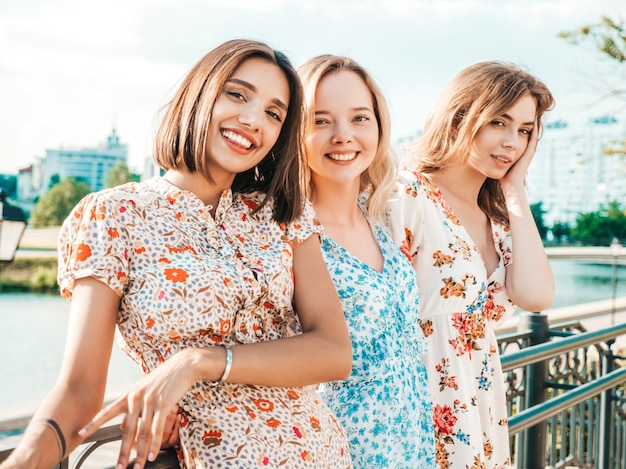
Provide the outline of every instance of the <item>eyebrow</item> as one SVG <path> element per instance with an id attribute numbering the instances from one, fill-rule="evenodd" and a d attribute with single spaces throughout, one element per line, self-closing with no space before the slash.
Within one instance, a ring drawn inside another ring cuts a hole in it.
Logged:
<path id="1" fill-rule="evenodd" d="M 233 83 L 238 84 L 246 88 L 247 88 L 253 92 L 258 92 L 258 88 L 250 82 L 241 79 L 235 78 L 230 78 L 226 81 L 229 83 Z M 272 102 L 279 107 L 286 111 L 288 110 L 287 105 L 281 100 L 277 98 L 272 98 Z"/>
<path id="2" fill-rule="evenodd" d="M 352 111 L 357 112 L 362 112 L 364 111 L 374 113 L 374 111 L 370 108 L 366 106 L 361 106 L 363 107 L 359 107 L 351 108 Z M 316 110 L 315 112 L 316 116 L 318 114 L 330 114 L 331 112 L 332 111 L 320 110 Z"/>
<path id="3" fill-rule="evenodd" d="M 510 121 L 512 121 L 513 120 L 511 116 L 506 113 L 505 113 L 501 116 L 504 118 Z M 531 121 L 523 123 L 520 125 L 533 126 L 535 125 L 534 121 Z"/>

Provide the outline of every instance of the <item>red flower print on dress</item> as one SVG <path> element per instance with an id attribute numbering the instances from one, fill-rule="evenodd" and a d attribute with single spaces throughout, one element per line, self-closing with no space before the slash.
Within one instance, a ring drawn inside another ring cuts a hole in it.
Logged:
<path id="1" fill-rule="evenodd" d="M 433 420 L 435 431 L 436 433 L 444 435 L 450 435 L 453 433 L 454 425 L 456 424 L 457 418 L 453 413 L 452 408 L 447 405 L 442 406 L 437 404 L 433 409 Z"/>
<path id="2" fill-rule="evenodd" d="M 166 279 L 174 283 L 181 282 L 185 282 L 190 275 L 184 270 L 179 268 L 166 268 L 164 272 Z"/>
<path id="3" fill-rule="evenodd" d="M 75 259 L 79 261 L 84 261 L 90 257 L 91 257 L 92 253 L 90 246 L 82 243 L 77 246 L 75 254 Z"/>

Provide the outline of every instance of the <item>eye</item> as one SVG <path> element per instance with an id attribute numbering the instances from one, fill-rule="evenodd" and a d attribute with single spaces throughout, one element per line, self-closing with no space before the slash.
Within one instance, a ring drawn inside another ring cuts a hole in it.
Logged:
<path id="1" fill-rule="evenodd" d="M 271 110 L 267 110 L 266 113 L 268 115 L 272 118 L 278 122 L 283 122 L 283 120 L 282 116 L 275 112 Z"/>
<path id="2" fill-rule="evenodd" d="M 235 100 L 241 101 L 245 101 L 246 100 L 245 95 L 237 91 L 233 90 L 228 90 L 227 89 L 226 94 Z"/>
<path id="3" fill-rule="evenodd" d="M 365 115 L 358 115 L 353 119 L 357 122 L 366 122 L 370 120 L 369 116 Z"/>
<path id="4" fill-rule="evenodd" d="M 491 122 L 492 125 L 496 127 L 503 127 L 505 125 L 503 121 L 499 120 L 495 120 Z"/>
<path id="5" fill-rule="evenodd" d="M 317 119 L 316 118 L 314 122 L 316 126 L 319 126 L 324 125 L 329 123 L 330 122 L 326 119 L 320 118 Z"/>
<path id="6" fill-rule="evenodd" d="M 532 129 L 524 128 L 522 129 L 520 129 L 520 133 L 521 133 L 527 136 L 530 136 L 531 132 L 532 134 Z"/>

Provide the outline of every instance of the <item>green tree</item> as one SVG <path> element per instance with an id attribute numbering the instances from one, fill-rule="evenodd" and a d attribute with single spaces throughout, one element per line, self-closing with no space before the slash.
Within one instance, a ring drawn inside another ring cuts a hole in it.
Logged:
<path id="1" fill-rule="evenodd" d="M 9 197 L 15 198 L 17 189 L 17 176 L 13 175 L 0 175 L 0 187 L 5 189 Z"/>
<path id="2" fill-rule="evenodd" d="M 542 202 L 538 202 L 530 205 L 530 207 L 533 217 L 542 240 L 546 241 L 545 240 L 547 235 L 548 230 L 544 222 L 543 218 L 545 211 L 542 207 Z"/>
<path id="3" fill-rule="evenodd" d="M 34 208 L 30 218 L 30 223 L 33 228 L 37 228 L 49 226 L 60 226 L 65 219 L 76 204 L 86 195 L 92 191 L 86 182 L 71 178 L 65 178 L 55 185 L 44 195 L 39 200 Z"/>
<path id="4" fill-rule="evenodd" d="M 605 207 L 601 207 L 598 211 L 579 214 L 576 221 L 576 225 L 571 229 L 571 238 L 583 244 L 590 245 L 609 246 L 614 237 L 623 242 L 626 238 L 626 214 L 617 201 L 612 201 Z"/>
<path id="5" fill-rule="evenodd" d="M 626 101 L 626 23 L 621 19 L 614 19 L 603 15 L 598 23 L 583 26 L 573 31 L 565 31 L 558 34 L 559 37 L 574 45 L 586 47 L 590 47 L 601 54 L 599 55 L 615 65 L 615 71 L 605 75 L 601 81 L 602 85 L 600 100 L 617 98 Z M 626 154 L 626 137 L 624 140 L 610 143 L 603 152 L 608 155 L 615 154 Z"/>
<path id="6" fill-rule="evenodd" d="M 129 182 L 135 181 L 139 181 L 139 176 L 130 172 L 126 164 L 122 161 L 118 160 L 112 168 L 109 173 L 107 177 L 107 187 L 112 187 Z"/>
<path id="7" fill-rule="evenodd" d="M 571 228 L 569 224 L 564 222 L 555 222 L 553 226 L 552 226 L 550 230 L 556 242 L 562 242 L 570 236 L 571 232 Z"/>

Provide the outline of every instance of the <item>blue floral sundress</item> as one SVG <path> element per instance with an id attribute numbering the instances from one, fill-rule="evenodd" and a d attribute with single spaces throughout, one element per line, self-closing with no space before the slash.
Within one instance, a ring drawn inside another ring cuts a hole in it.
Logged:
<path id="1" fill-rule="evenodd" d="M 418 322 L 418 292 L 413 268 L 385 229 L 379 225 L 373 225 L 372 229 L 384 257 L 383 271 L 379 272 L 352 255 L 326 235 L 322 234 L 322 250 L 324 259 L 340 297 L 352 340 L 353 352 L 353 369 L 349 379 L 326 384 L 320 395 L 335 413 L 346 430 L 354 467 L 363 468 L 429 468 L 435 466 L 435 452 L 431 402 L 428 390 L 426 370 L 421 357 L 427 344 Z"/>

